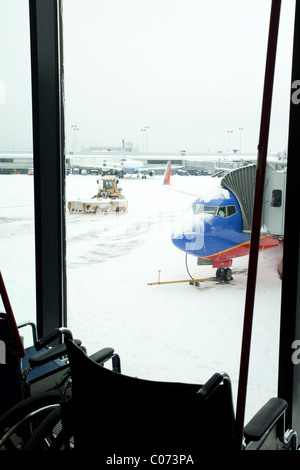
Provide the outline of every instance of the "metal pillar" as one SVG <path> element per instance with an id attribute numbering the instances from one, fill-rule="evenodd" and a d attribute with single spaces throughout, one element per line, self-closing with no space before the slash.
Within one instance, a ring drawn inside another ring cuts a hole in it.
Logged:
<path id="1" fill-rule="evenodd" d="M 35 237 L 36 256 L 37 326 L 39 337 L 56 327 L 66 326 L 65 239 L 65 192 L 64 188 L 65 170 L 63 106 L 62 93 L 62 72 L 61 19 L 60 4 L 59 0 L 29 0 L 30 16 L 32 91 L 34 168 Z"/>
<path id="2" fill-rule="evenodd" d="M 300 141 L 299 137 L 300 125 L 300 1 L 296 0 L 294 36 L 291 89 L 290 115 L 288 149 L 287 183 L 286 196 L 285 223 L 283 269 L 280 337 L 279 356 L 278 391 L 278 396 L 283 398 L 288 402 L 287 427 L 293 427 L 300 436 L 300 364 L 297 359 L 297 350 L 293 349 L 294 340 L 300 340 L 300 219 L 295 210 L 299 199 L 300 153 Z"/>

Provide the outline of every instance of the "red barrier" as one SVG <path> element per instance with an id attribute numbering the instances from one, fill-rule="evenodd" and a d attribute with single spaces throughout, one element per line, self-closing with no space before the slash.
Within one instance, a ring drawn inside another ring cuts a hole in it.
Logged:
<path id="1" fill-rule="evenodd" d="M 12 336 L 12 340 L 15 350 L 17 357 L 21 358 L 25 356 L 25 351 L 23 343 L 21 338 L 19 332 L 15 319 L 9 299 L 6 289 L 2 275 L 0 270 L 0 293 L 3 303 L 7 317 L 10 327 Z"/>

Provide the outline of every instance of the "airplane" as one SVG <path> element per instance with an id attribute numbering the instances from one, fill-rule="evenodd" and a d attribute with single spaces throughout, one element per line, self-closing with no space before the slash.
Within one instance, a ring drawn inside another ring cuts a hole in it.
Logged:
<path id="1" fill-rule="evenodd" d="M 216 269 L 216 279 L 227 281 L 233 280 L 231 267 L 234 258 L 249 254 L 251 234 L 251 226 L 255 185 L 256 165 L 252 164 L 233 170 L 222 178 L 220 187 L 210 191 L 194 200 L 186 215 L 183 228 L 178 231 L 174 231 L 171 237 L 173 245 L 188 255 L 197 257 L 197 265 L 210 265 Z M 280 171 L 275 170 L 271 165 L 267 165 L 265 192 L 265 200 L 259 249 L 260 251 L 275 247 L 282 243 L 284 230 L 283 226 L 285 201 L 286 170 Z M 168 162 L 165 173 L 163 183 L 166 187 L 170 185 L 170 178 L 171 162 Z M 268 227 L 264 225 L 264 221 L 268 223 Z"/>
<path id="2" fill-rule="evenodd" d="M 118 177 L 122 178 L 126 177 L 130 177 L 135 174 L 137 177 L 142 176 L 142 179 L 146 179 L 147 175 L 151 177 L 155 176 L 155 170 L 161 169 L 161 167 L 149 168 L 145 168 L 141 160 L 128 160 L 126 156 L 124 139 L 122 139 L 123 156 L 121 159 L 120 163 L 116 164 L 107 164 L 106 160 L 103 161 L 102 169 L 104 170 L 108 169 L 108 174 L 116 175 Z"/>

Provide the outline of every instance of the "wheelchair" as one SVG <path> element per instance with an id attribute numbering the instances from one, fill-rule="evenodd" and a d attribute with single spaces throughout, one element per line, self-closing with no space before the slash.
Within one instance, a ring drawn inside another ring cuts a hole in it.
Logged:
<path id="1" fill-rule="evenodd" d="M 66 344 L 62 343 L 51 346 L 50 344 L 53 340 L 53 332 L 43 337 L 42 346 L 38 339 L 35 324 L 31 322 L 25 322 L 17 326 L 19 330 L 28 326 L 31 331 L 33 345 L 24 349 L 25 355 L 20 359 L 16 355 L 11 342 L 7 341 L 7 367 L 3 368 L 1 377 L 6 386 L 2 388 L 0 415 L 0 450 L 24 450 L 28 442 L 36 441 L 36 433 L 40 434 L 41 425 L 52 416 L 54 412 L 60 416 L 60 406 L 63 394 L 65 399 L 70 394 L 72 383 L 67 355 Z M 111 359 L 114 370 L 120 372 L 121 368 L 119 357 L 112 348 L 104 348 L 91 355 L 91 359 L 102 366 Z M 5 314 L 0 314 L 0 320 L 3 334 L 6 333 L 6 337 L 10 338 L 11 332 Z M 80 340 L 74 341 L 86 354 L 86 348 L 82 345 Z M 46 436 L 43 431 L 44 442 L 51 442 L 51 435 Z M 59 427 L 60 419 L 55 424 Z"/>
<path id="2" fill-rule="evenodd" d="M 135 456 L 144 464 L 162 463 L 162 459 L 168 459 L 173 463 L 179 459 L 195 463 L 203 462 L 203 452 L 226 452 L 235 450 L 235 420 L 230 377 L 225 373 L 215 373 L 205 384 L 154 381 L 128 376 L 116 370 L 100 366 L 77 345 L 68 329 L 61 328 L 53 332 L 53 338 L 64 334 L 72 382 L 72 395 L 61 403 L 59 413 L 51 422 L 51 430 L 59 417 L 62 424 L 61 431 L 52 442 L 50 450 L 69 449 L 87 452 L 96 452 L 104 463 L 124 463 L 121 456 Z M 244 428 L 242 450 L 298 450 L 297 432 L 285 428 L 285 414 L 288 406 L 285 400 L 277 397 L 270 399 Z M 33 438 L 31 450 L 40 449 L 35 447 Z M 160 462 L 153 462 L 153 458 L 160 459 Z M 113 462 L 114 458 L 122 461 Z M 41 442 L 41 435 L 37 441 Z"/>
<path id="3" fill-rule="evenodd" d="M 190 455 L 200 462 L 202 451 L 215 450 L 225 451 L 234 450 L 234 437 L 235 421 L 230 377 L 225 373 L 216 373 L 204 385 L 194 384 L 150 381 L 114 373 L 95 364 L 69 337 L 66 342 L 73 384 L 72 393 L 72 416 L 77 418 L 73 420 L 75 448 L 82 450 L 95 448 L 100 442 L 107 455 L 113 455 L 117 451 L 124 455 L 144 455 L 146 460 L 151 455 Z M 290 449 L 297 449 L 297 437 L 294 431 L 285 429 L 285 413 L 288 403 L 277 397 L 271 399 L 244 428 L 243 450 Z M 103 415 L 103 404 L 109 404 L 110 411 L 108 416 Z M 85 387 L 86 383 L 92 383 L 91 387 Z M 94 432 L 86 432 L 92 428 Z"/>

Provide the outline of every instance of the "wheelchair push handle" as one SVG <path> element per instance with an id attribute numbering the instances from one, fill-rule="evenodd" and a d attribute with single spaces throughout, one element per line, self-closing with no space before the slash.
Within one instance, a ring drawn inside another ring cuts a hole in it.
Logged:
<path id="1" fill-rule="evenodd" d="M 71 340 L 73 339 L 73 336 L 70 330 L 66 329 L 68 328 L 60 327 L 62 328 L 57 328 L 53 330 L 52 331 L 41 338 L 35 343 L 35 347 L 37 351 L 39 351 L 52 342 L 60 337 L 64 335 L 67 338 Z"/>
<path id="2" fill-rule="evenodd" d="M 199 390 L 197 393 L 199 395 L 205 400 L 207 400 L 216 390 L 221 384 L 222 383 L 231 387 L 231 383 L 228 374 L 224 373 L 215 373 Z"/>

